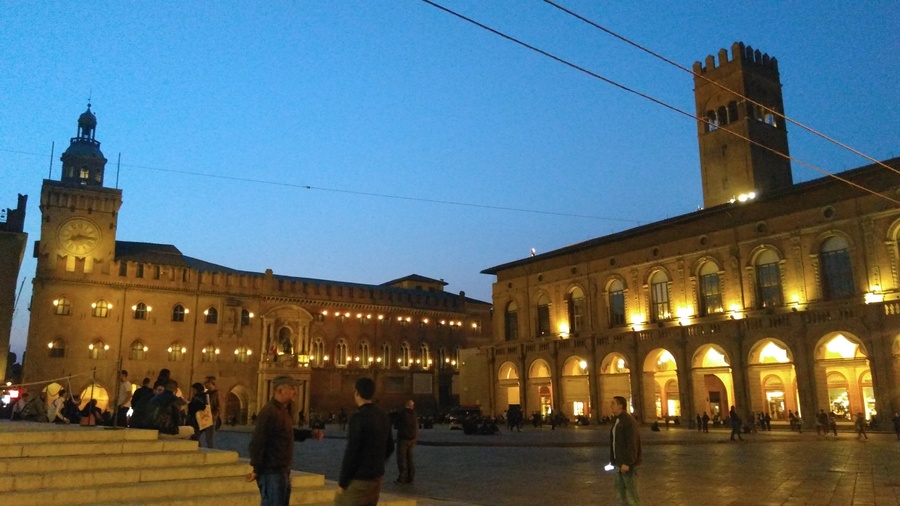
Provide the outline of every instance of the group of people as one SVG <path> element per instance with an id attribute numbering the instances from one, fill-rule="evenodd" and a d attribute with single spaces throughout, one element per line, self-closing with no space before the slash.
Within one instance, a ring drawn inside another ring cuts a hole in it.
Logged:
<path id="1" fill-rule="evenodd" d="M 207 447 L 212 448 L 214 444 L 214 435 L 218 425 L 220 405 L 214 376 L 206 377 L 204 383 L 194 383 L 191 387 L 190 401 L 184 401 L 178 388 L 178 383 L 170 377 L 169 369 L 162 369 L 152 388 L 150 378 L 144 378 L 141 386 L 134 391 L 126 370 L 121 370 L 115 403 L 105 412 L 99 408 L 97 399 L 91 399 L 82 405 L 81 400 L 77 395 L 73 395 L 64 388 L 60 388 L 55 399 L 48 403 L 48 392 L 44 389 L 34 398 L 25 391 L 13 407 L 12 418 L 16 420 L 87 425 L 107 425 L 158 430 L 161 434 L 198 440 L 203 436 Z M 200 412 L 208 412 L 210 425 L 201 426 L 198 420 L 204 418 L 196 416 Z"/>
<path id="2" fill-rule="evenodd" d="M 356 381 L 353 396 L 358 410 L 348 417 L 346 429 L 347 444 L 342 461 L 334 503 L 338 506 L 360 506 L 377 504 L 380 495 L 387 459 L 395 452 L 393 428 L 397 430 L 396 446 L 398 474 L 395 484 L 412 484 L 416 473 L 412 454 L 418 439 L 419 421 L 413 400 L 407 401 L 403 409 L 396 414 L 393 424 L 388 414 L 375 402 L 375 381 L 363 376 Z M 297 393 L 298 381 L 288 376 L 277 376 L 272 381 L 273 397 L 257 414 L 255 427 L 249 446 L 251 470 L 246 481 L 255 481 L 260 491 L 262 506 L 285 506 L 289 504 L 291 492 L 290 472 L 294 451 L 294 442 L 309 439 L 321 440 L 325 435 L 321 428 L 304 429 L 293 426 L 292 403 Z"/>

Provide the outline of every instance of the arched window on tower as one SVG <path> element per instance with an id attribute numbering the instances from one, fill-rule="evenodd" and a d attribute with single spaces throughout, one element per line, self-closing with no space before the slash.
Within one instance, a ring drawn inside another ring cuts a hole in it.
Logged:
<path id="1" fill-rule="evenodd" d="M 105 359 L 110 345 L 104 343 L 102 340 L 98 339 L 89 345 L 89 358 L 94 359 Z"/>
<path id="2" fill-rule="evenodd" d="M 61 297 L 53 301 L 55 308 L 55 315 L 67 316 L 71 314 L 71 302 L 66 297 Z"/>
<path id="3" fill-rule="evenodd" d="M 102 318 L 107 318 L 109 311 L 113 306 L 106 301 L 107 300 L 101 299 L 92 304 L 92 316 Z"/>
<path id="4" fill-rule="evenodd" d="M 210 307 L 204 311 L 205 319 L 205 323 L 210 324 L 216 324 L 218 319 L 218 313 L 215 307 Z"/>
<path id="5" fill-rule="evenodd" d="M 186 311 L 182 305 L 178 304 L 173 307 L 172 316 L 172 322 L 184 322 Z"/>
<path id="6" fill-rule="evenodd" d="M 137 361 L 145 359 L 148 351 L 148 347 L 140 340 L 134 340 L 129 349 L 129 359 Z"/>

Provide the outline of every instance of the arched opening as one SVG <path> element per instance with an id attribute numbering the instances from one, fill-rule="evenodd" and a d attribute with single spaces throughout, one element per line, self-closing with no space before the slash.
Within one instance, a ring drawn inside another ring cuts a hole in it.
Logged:
<path id="1" fill-rule="evenodd" d="M 697 413 L 707 413 L 714 421 L 724 417 L 733 401 L 734 397 L 733 377 L 729 359 L 722 348 L 712 343 L 699 347 L 692 358 L 693 390 L 693 396 L 695 400 L 695 408 Z"/>
<path id="2" fill-rule="evenodd" d="M 226 397 L 223 422 L 233 426 L 239 424 L 243 425 L 247 424 L 250 418 L 249 411 L 250 395 L 248 390 L 243 385 L 235 385 L 228 393 Z"/>
<path id="3" fill-rule="evenodd" d="M 88 385 L 79 393 L 79 408 L 82 409 L 87 405 L 89 401 L 93 399 L 97 401 L 97 407 L 104 413 L 109 407 L 109 395 L 108 391 L 97 383 L 93 383 Z"/>
<path id="4" fill-rule="evenodd" d="M 563 413 L 572 418 L 579 416 L 591 417 L 591 411 L 589 377 L 589 363 L 583 358 L 579 356 L 571 356 L 564 362 L 561 379 L 562 401 L 560 408 Z"/>
<path id="5" fill-rule="evenodd" d="M 520 377 L 518 369 L 514 363 L 510 362 L 504 362 L 500 367 L 498 373 L 498 383 L 496 395 L 497 403 L 497 410 L 502 412 L 508 410 L 510 405 L 519 405 L 521 401 L 520 398 Z"/>
<path id="6" fill-rule="evenodd" d="M 864 413 L 867 419 L 875 414 L 875 404 L 874 391 L 871 385 L 870 365 L 864 347 L 859 339 L 848 333 L 835 332 L 826 335 L 819 342 L 815 350 L 816 370 L 816 381 L 820 392 L 825 392 L 827 397 L 818 399 L 820 404 L 829 406 L 839 419 L 852 420 L 855 413 Z M 868 386 L 864 387 L 864 382 L 867 378 Z"/>
<path id="7" fill-rule="evenodd" d="M 650 352 L 645 359 L 643 371 L 644 392 L 657 392 L 652 398 L 648 396 L 643 401 L 643 413 L 639 413 L 642 421 L 647 423 L 665 415 L 674 416 L 681 416 L 680 398 L 677 394 L 678 390 L 677 365 L 673 355 L 666 349 L 658 348 Z M 670 392 L 675 392 L 674 398 L 669 398 Z"/>
<path id="8" fill-rule="evenodd" d="M 750 398 L 751 410 L 757 412 L 768 412 L 772 420 L 788 420 L 792 412 L 801 417 L 798 393 L 796 387 L 796 373 L 791 352 L 785 343 L 775 339 L 767 338 L 756 342 L 751 349 L 748 361 L 748 382 L 751 386 L 749 394 Z"/>
<path id="9" fill-rule="evenodd" d="M 547 362 L 542 359 L 536 359 L 529 368 L 528 380 L 527 403 L 528 409 L 534 412 L 538 412 L 541 416 L 545 416 L 552 411 L 552 398 L 553 392 L 552 385 L 551 370 Z"/>
<path id="10" fill-rule="evenodd" d="M 624 355 L 615 352 L 607 355 L 602 359 L 599 372 L 600 376 L 599 384 L 601 404 L 601 416 L 612 418 L 612 413 L 608 403 L 616 396 L 621 396 L 628 400 L 628 405 L 632 407 L 634 406 L 632 395 L 631 382 L 631 374 L 630 367 L 627 360 Z"/>

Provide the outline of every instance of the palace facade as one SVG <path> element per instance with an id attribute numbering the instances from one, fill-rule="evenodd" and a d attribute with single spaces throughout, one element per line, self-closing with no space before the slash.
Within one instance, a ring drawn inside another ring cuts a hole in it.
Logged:
<path id="1" fill-rule="evenodd" d="M 154 380 L 163 367 L 170 370 L 184 392 L 193 383 L 214 375 L 225 404 L 224 420 L 244 424 L 271 396 L 270 380 L 279 375 L 291 375 L 301 382 L 299 405 L 293 409 L 323 415 L 353 408 L 354 380 L 363 375 L 376 379 L 380 401 L 388 410 L 412 398 L 423 413 L 447 409 L 458 403 L 457 381 L 461 348 L 490 344 L 492 332 L 489 303 L 444 291 L 445 281 L 414 275 L 377 285 L 373 285 L 235 270 L 183 255 L 174 245 L 119 241 L 115 239 L 123 190 L 102 186 L 106 161 L 95 138 L 96 118 L 89 107 L 78 119 L 78 132 L 63 155 L 61 180 L 44 180 L 40 199 L 41 229 L 34 251 L 37 260 L 23 382 L 45 385 L 52 398 L 63 385 L 81 396 L 82 404 L 95 397 L 103 408 L 117 389 L 117 369 L 125 369 L 137 387 L 144 376 Z"/>
<path id="2" fill-rule="evenodd" d="M 736 42 L 731 48 L 694 65 L 698 134 L 705 209 L 486 269 L 493 276 L 494 344 L 480 351 L 490 388 L 482 394 L 490 411 L 498 413 L 517 403 L 525 413 L 557 411 L 597 419 L 610 414 L 609 401 L 616 394 L 628 398 L 638 419 L 649 423 L 662 417 L 726 416 L 732 404 L 743 414 L 767 412 L 775 419 L 786 419 L 789 411 L 801 414 L 807 424 L 821 408 L 847 419 L 859 412 L 886 425 L 900 406 L 900 204 L 900 157 L 800 184 L 792 182 L 777 60 Z"/>

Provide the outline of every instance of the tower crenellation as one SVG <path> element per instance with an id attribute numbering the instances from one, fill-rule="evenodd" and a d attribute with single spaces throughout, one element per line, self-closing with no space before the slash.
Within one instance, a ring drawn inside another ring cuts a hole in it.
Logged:
<path id="1" fill-rule="evenodd" d="M 730 58 L 728 50 L 723 48 L 718 51 L 717 57 L 710 55 L 706 57 L 703 64 L 698 61 L 694 63 L 693 68 L 694 72 L 698 74 L 704 74 L 725 68 L 727 69 L 730 64 L 745 65 L 753 65 L 757 67 L 757 71 L 761 70 L 778 73 L 778 63 L 777 59 L 741 42 L 736 42 L 732 44 Z"/>

